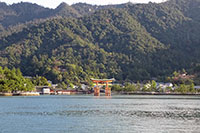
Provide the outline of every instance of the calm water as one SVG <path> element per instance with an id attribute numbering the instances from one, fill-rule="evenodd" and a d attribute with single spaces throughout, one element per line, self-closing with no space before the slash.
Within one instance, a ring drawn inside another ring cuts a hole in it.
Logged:
<path id="1" fill-rule="evenodd" d="M 113 96 L 109 98 L 104 97 L 96 98 L 92 96 L 41 96 L 37 97 L 0 97 L 0 133 L 65 133 L 69 132 L 78 133 L 92 133 L 96 132 L 103 133 L 126 133 L 130 132 L 163 133 L 183 132 L 188 133 L 190 132 L 195 133 L 200 133 L 200 97 L 196 96 Z"/>

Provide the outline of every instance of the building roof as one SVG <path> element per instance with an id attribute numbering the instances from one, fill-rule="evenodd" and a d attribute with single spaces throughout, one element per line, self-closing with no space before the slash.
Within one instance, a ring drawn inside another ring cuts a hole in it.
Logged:
<path id="1" fill-rule="evenodd" d="M 95 82 L 112 82 L 116 80 L 114 78 L 108 79 L 95 79 L 91 78 L 92 81 Z"/>
<path id="2" fill-rule="evenodd" d="M 200 86 L 194 86 L 195 89 L 200 89 Z"/>

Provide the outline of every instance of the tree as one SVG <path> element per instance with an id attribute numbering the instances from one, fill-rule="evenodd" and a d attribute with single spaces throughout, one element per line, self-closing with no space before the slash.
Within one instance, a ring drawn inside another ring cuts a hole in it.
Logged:
<path id="1" fill-rule="evenodd" d="M 156 81 L 152 80 L 151 83 L 151 87 L 150 87 L 152 91 L 156 91 L 157 89 L 157 85 Z"/>
<path id="2" fill-rule="evenodd" d="M 111 90 L 114 91 L 118 91 L 118 92 L 123 90 L 123 88 L 119 85 L 112 85 Z"/>
<path id="3" fill-rule="evenodd" d="M 32 81 L 34 85 L 39 86 L 50 86 L 49 82 L 48 81 L 45 77 L 41 76 L 37 76 L 33 78 Z"/>
<path id="4" fill-rule="evenodd" d="M 6 67 L 4 69 L 0 67 L 0 92 L 8 92 L 25 91 L 32 91 L 34 90 L 34 86 L 30 80 L 31 79 L 26 79 L 23 77 L 21 72 L 20 69 L 16 69 L 14 68 L 11 70 Z"/>

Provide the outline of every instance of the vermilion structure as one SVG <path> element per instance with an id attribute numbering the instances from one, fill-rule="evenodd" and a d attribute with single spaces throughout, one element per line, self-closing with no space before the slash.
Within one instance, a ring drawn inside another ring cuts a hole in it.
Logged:
<path id="1" fill-rule="evenodd" d="M 108 87 L 108 83 L 110 83 L 116 80 L 113 78 L 111 79 L 91 79 L 92 82 L 97 84 L 96 85 L 94 88 L 94 96 L 100 96 L 100 91 L 99 84 L 106 84 L 105 92 L 105 96 L 111 96 L 111 88 Z"/>

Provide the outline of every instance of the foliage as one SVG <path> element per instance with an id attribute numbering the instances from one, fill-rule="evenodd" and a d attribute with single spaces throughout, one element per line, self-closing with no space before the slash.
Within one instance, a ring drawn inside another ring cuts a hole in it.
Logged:
<path id="1" fill-rule="evenodd" d="M 111 88 L 112 91 L 116 91 L 119 92 L 123 90 L 123 88 L 119 85 L 112 85 Z"/>
<path id="2" fill-rule="evenodd" d="M 46 78 L 42 76 L 37 76 L 31 79 L 33 84 L 36 86 L 50 86 L 50 84 Z"/>
<path id="3" fill-rule="evenodd" d="M 22 75 L 21 71 L 18 69 L 13 68 L 12 70 L 7 68 L 7 67 L 4 68 L 0 67 L 0 92 L 8 92 L 25 91 L 32 91 L 34 90 L 34 86 L 30 80 L 29 79 L 25 79 Z"/>
<path id="4" fill-rule="evenodd" d="M 151 82 L 149 81 L 145 84 L 144 85 L 142 88 L 142 91 L 149 92 L 156 92 L 158 90 L 156 81 L 152 80 Z"/>
<path id="5" fill-rule="evenodd" d="M 200 16 L 195 11 L 198 10 L 199 1 L 185 0 L 171 0 L 164 3 L 158 4 L 154 3 L 144 4 L 128 4 L 108 6 L 102 6 L 97 9 L 96 6 L 80 4 L 70 6 L 63 3 L 54 10 L 48 9 L 29 3 L 20 3 L 9 6 L 2 2 L 2 6 L 6 11 L 2 13 L 9 18 L 5 19 L 3 17 L 0 27 L 4 36 L 1 36 L 0 43 L 0 66 L 12 68 L 20 68 L 24 75 L 34 76 L 39 75 L 43 76 L 65 88 L 71 85 L 76 85 L 83 81 L 89 82 L 91 77 L 98 78 L 106 78 L 113 77 L 117 80 L 122 81 L 135 81 L 148 80 L 154 77 L 161 77 L 166 76 L 175 71 L 184 68 L 187 70 L 194 66 L 200 62 L 200 48 L 199 43 L 200 25 L 199 21 Z M 13 28 L 10 33 L 5 33 L 5 30 L 8 26 L 27 21 L 31 21 L 36 18 L 48 19 L 35 23 L 35 21 L 28 26 L 24 25 L 20 25 Z M 155 83 L 151 82 L 151 88 L 146 88 L 143 90 L 155 90 Z M 131 91 L 135 89 L 133 85 L 129 85 L 126 89 Z M 178 84 L 190 84 L 190 81 L 182 81 Z M 13 16 L 17 17 L 16 21 L 10 21 Z M 61 16 L 66 16 L 71 18 L 55 17 L 56 15 Z M 87 13 L 89 9 L 92 10 L 89 16 Z M 53 15 L 55 18 L 50 19 Z M 191 6 L 195 6 L 195 10 Z"/>
<path id="6" fill-rule="evenodd" d="M 194 80 L 194 76 L 192 75 L 188 75 L 186 71 L 183 69 L 182 71 L 178 72 L 174 71 L 172 76 L 167 78 L 167 81 L 172 82 L 174 84 L 181 85 L 179 84 L 184 84 L 189 85 L 194 83 L 193 78 Z"/>
<path id="7" fill-rule="evenodd" d="M 196 93 L 197 91 L 196 89 L 195 91 L 194 84 L 189 85 L 183 84 L 178 85 L 180 86 L 176 86 L 174 92 L 184 93 L 182 94 L 187 93 Z"/>
<path id="8" fill-rule="evenodd" d="M 137 88 L 135 84 L 126 83 L 125 86 L 124 91 L 129 92 L 133 92 L 137 90 Z"/>
<path id="9" fill-rule="evenodd" d="M 111 87 L 112 91 L 123 92 L 121 91 L 130 92 L 139 91 L 140 87 L 139 88 L 138 84 L 132 84 L 127 82 L 126 81 L 125 86 L 121 87 L 123 86 L 118 85 L 114 85 Z"/>

